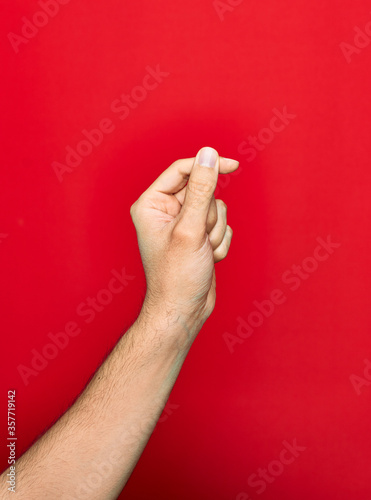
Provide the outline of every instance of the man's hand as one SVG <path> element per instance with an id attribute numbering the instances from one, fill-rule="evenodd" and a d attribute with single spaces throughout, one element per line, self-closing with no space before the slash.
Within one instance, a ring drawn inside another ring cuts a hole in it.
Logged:
<path id="1" fill-rule="evenodd" d="M 147 442 L 163 409 L 194 338 L 214 307 L 215 299 L 215 278 L 214 263 L 224 258 L 228 252 L 232 233 L 226 221 L 226 206 L 219 200 L 214 200 L 213 195 L 219 173 L 229 173 L 237 168 L 239 162 L 219 158 L 215 150 L 203 147 L 195 159 L 179 160 L 166 170 L 134 204 L 131 211 L 137 232 L 148 288 L 143 308 L 137 320 L 119 341 L 75 403 L 16 463 L 16 492 L 10 494 L 19 500 L 40 499 L 70 500 L 80 498 L 91 500 L 115 500 L 125 485 Z M 7 498 L 7 470 L 0 476 L 0 499 Z"/>
<path id="2" fill-rule="evenodd" d="M 211 313 L 215 304 L 215 274 L 214 263 L 225 258 L 229 249 L 233 231 L 227 224 L 227 206 L 222 200 L 215 200 L 214 195 L 219 173 L 226 174 L 238 169 L 238 162 L 220 157 L 214 149 L 205 147 L 200 150 L 195 158 L 184 159 L 174 162 L 139 198 L 131 207 L 131 214 L 136 228 L 139 246 L 147 282 L 147 292 L 144 308 L 157 314 L 161 312 L 173 318 L 179 318 L 187 324 L 197 325 L 197 331 Z"/>

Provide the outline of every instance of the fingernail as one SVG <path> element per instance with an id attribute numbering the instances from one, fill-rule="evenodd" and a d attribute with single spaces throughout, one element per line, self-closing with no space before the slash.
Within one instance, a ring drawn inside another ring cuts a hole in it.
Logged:
<path id="1" fill-rule="evenodd" d="M 207 147 L 205 147 L 200 150 L 198 161 L 198 164 L 206 167 L 213 168 L 215 167 L 217 162 L 218 154 L 213 148 Z"/>

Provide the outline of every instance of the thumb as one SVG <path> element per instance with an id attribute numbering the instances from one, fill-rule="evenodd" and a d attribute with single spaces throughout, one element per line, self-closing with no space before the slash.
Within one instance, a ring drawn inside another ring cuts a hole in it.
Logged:
<path id="1" fill-rule="evenodd" d="M 215 149 L 208 147 L 200 149 L 195 158 L 194 162 L 186 188 L 184 201 L 180 215 L 183 227 L 187 226 L 191 231 L 204 234 L 206 231 L 207 219 L 209 210 L 218 179 L 219 167 L 219 155 Z"/>

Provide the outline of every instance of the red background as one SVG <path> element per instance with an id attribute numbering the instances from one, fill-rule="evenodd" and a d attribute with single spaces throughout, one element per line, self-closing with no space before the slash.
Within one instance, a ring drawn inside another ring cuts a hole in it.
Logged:
<path id="1" fill-rule="evenodd" d="M 269 500 L 371 499 L 370 386 L 363 386 L 358 396 L 349 378 L 352 373 L 363 377 L 364 359 L 371 357 L 370 332 L 370 79 L 371 43 L 346 60 L 338 44 L 353 43 L 355 25 L 363 29 L 371 19 L 370 4 L 366 0 L 314 2 L 295 0 L 243 1 L 219 18 L 211 0 L 181 2 L 138 0 L 132 2 L 72 0 L 15 54 L 7 33 L 21 34 L 23 15 L 30 19 L 40 8 L 36 1 L 3 0 L 0 13 L 2 141 L 0 233 L 9 235 L 0 242 L 2 326 L 2 470 L 5 466 L 6 390 L 17 389 L 18 455 L 71 404 L 107 352 L 136 317 L 146 288 L 129 207 L 154 179 L 177 158 L 194 156 L 201 146 L 214 146 L 220 154 L 240 160 L 240 173 L 217 193 L 227 202 L 234 238 L 228 259 L 217 265 L 217 305 L 191 350 L 169 400 L 178 408 L 159 424 L 125 490 L 125 499 L 236 499 L 239 493 Z M 60 184 L 51 166 L 53 161 L 64 162 L 66 145 L 73 147 L 83 138 L 81 130 L 94 128 L 107 116 L 116 127 Z M 26 386 L 16 367 L 30 366 L 33 348 L 40 352 L 48 341 L 47 333 L 62 331 L 68 321 L 76 321 L 83 331 Z M 287 300 L 231 354 L 223 337 L 224 332 L 236 333 L 238 316 L 244 318 L 277 287 L 283 290 Z M 89 325 L 75 313 L 78 305 L 107 286 L 112 268 L 136 277 Z M 283 440 L 294 441 L 307 449 L 260 495 L 246 483 L 250 475 L 279 457 Z M 293 292 L 281 280 L 283 272 L 313 254 L 318 236 L 342 244 Z M 123 121 L 111 110 L 111 102 L 143 82 L 147 65 L 170 73 Z M 248 163 L 238 146 L 270 123 L 274 108 L 285 108 L 297 117 Z"/>

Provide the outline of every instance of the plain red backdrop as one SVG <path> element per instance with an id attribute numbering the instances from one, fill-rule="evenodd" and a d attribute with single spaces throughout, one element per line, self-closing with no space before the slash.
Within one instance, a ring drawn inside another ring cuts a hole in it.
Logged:
<path id="1" fill-rule="evenodd" d="M 364 359 L 371 358 L 370 325 L 370 120 L 371 46 L 366 43 L 347 61 L 339 44 L 353 42 L 356 25 L 362 29 L 371 21 L 370 3 L 365 0 L 314 2 L 299 0 L 242 1 L 219 16 L 212 0 L 180 2 L 140 0 L 134 2 L 71 0 L 31 38 L 14 50 L 7 34 L 21 35 L 24 15 L 29 20 L 41 9 L 37 1 L 3 0 L 0 11 L 2 143 L 0 234 L 2 327 L 1 392 L 2 470 L 6 465 L 6 391 L 16 388 L 18 455 L 73 402 L 107 352 L 136 317 L 146 288 L 129 207 L 154 179 L 177 158 L 194 156 L 201 146 L 214 146 L 220 154 L 240 160 L 240 173 L 219 189 L 218 196 L 227 201 L 234 238 L 228 259 L 217 265 L 217 306 L 193 346 L 169 400 L 173 409 L 160 422 L 123 494 L 123 499 L 214 499 L 259 498 L 270 500 L 371 499 L 370 387 L 365 384 L 357 395 L 349 376 L 363 376 Z M 65 161 L 65 146 L 75 147 L 83 139 L 82 130 L 96 128 L 103 118 L 111 119 L 115 129 L 59 183 L 51 163 Z M 31 366 L 32 349 L 42 352 L 50 334 L 63 330 L 68 321 L 76 321 L 83 331 L 42 370 L 23 384 L 18 365 Z M 225 341 L 225 332 L 236 334 L 239 316 L 246 321 L 255 301 L 263 301 L 278 287 L 288 299 L 231 353 Z M 281 280 L 284 272 L 313 254 L 318 239 L 329 236 L 341 246 L 293 291 Z M 122 270 L 135 277 L 88 325 L 75 309 L 108 285 L 112 269 Z M 260 495 L 247 482 L 251 475 L 277 458 L 286 439 L 306 448 Z M 110 104 L 142 83 L 148 65 L 170 74 L 122 121 Z M 241 144 L 268 126 L 275 110 L 285 108 L 296 117 L 249 162 Z"/>

